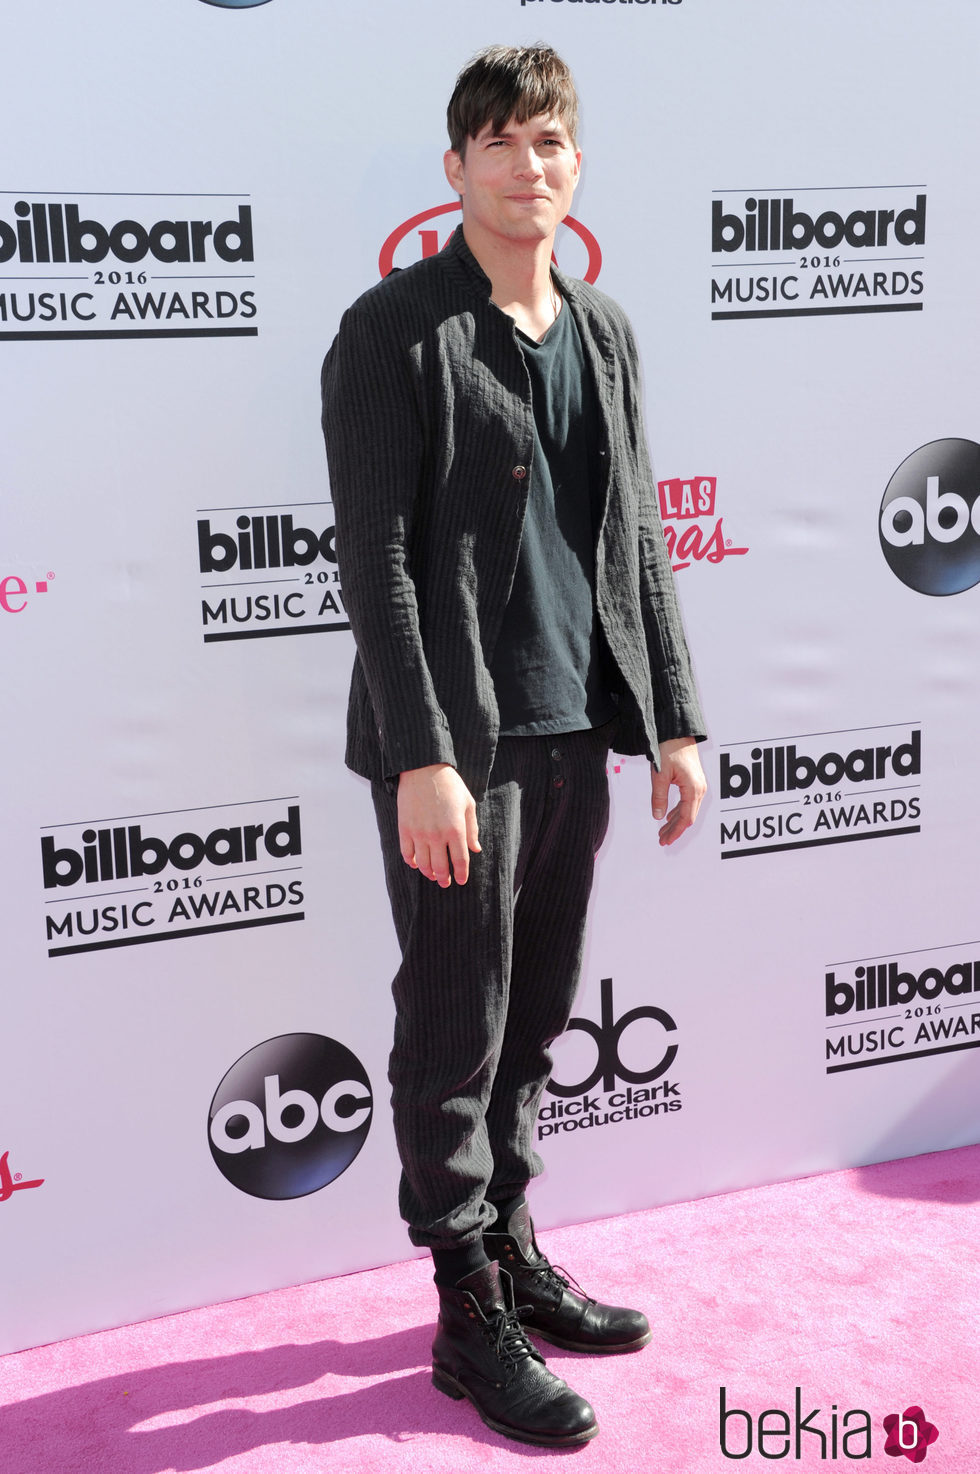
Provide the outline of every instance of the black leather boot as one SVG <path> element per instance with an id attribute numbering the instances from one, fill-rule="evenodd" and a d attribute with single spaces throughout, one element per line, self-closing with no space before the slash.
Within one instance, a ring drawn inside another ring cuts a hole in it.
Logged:
<path id="1" fill-rule="evenodd" d="M 646 1317 L 639 1311 L 604 1305 L 587 1296 L 561 1271 L 553 1267 L 538 1249 L 526 1202 L 513 1212 L 503 1232 L 491 1232 L 484 1235 L 485 1251 L 513 1278 L 515 1298 L 521 1307 L 521 1320 L 530 1331 L 557 1346 L 579 1352 L 612 1354 L 638 1350 L 650 1341 L 652 1334 Z"/>
<path id="2" fill-rule="evenodd" d="M 432 1385 L 454 1399 L 469 1398 L 485 1424 L 507 1437 L 523 1442 L 552 1446 L 570 1446 L 588 1441 L 600 1431 L 592 1407 L 545 1367 L 541 1353 L 528 1341 L 515 1308 L 510 1278 L 494 1263 L 461 1279 L 451 1290 L 439 1285 L 440 1317 L 433 1345 Z"/>

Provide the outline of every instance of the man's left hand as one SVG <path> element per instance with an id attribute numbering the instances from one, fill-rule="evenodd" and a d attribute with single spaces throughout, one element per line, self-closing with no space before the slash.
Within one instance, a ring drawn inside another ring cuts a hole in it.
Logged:
<path id="1" fill-rule="evenodd" d="M 652 786 L 651 806 L 654 820 L 666 820 L 659 830 L 660 846 L 670 845 L 694 822 L 707 786 L 694 737 L 668 739 L 660 744 L 661 768 L 659 772 L 651 766 Z M 667 812 L 669 790 L 672 784 L 678 788 L 679 798 L 673 809 Z"/>

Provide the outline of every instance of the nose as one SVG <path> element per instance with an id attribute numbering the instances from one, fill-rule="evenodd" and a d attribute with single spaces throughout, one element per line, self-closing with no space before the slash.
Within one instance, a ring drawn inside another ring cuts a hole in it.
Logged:
<path id="1" fill-rule="evenodd" d="M 515 156 L 515 175 L 524 178 L 541 178 L 544 172 L 541 160 L 535 149 L 530 145 L 525 148 L 518 150 Z"/>

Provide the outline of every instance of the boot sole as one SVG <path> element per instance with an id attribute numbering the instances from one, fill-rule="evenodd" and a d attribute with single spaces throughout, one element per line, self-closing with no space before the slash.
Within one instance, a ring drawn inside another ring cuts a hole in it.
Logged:
<path id="1" fill-rule="evenodd" d="M 560 1338 L 550 1332 L 540 1328 L 528 1321 L 523 1321 L 524 1326 L 528 1333 L 560 1348 L 584 1354 L 624 1354 L 640 1350 L 652 1340 L 652 1329 L 639 1339 L 630 1342 L 607 1345 L 586 1343 Z"/>
<path id="2" fill-rule="evenodd" d="M 578 1434 L 540 1434 L 518 1429 L 495 1420 L 488 1415 L 465 1387 L 443 1369 L 433 1366 L 432 1373 L 432 1383 L 435 1388 L 454 1400 L 469 1400 L 484 1424 L 509 1439 L 525 1443 L 555 1447 L 569 1447 L 587 1442 L 598 1434 L 599 1426 L 597 1422 Z"/>

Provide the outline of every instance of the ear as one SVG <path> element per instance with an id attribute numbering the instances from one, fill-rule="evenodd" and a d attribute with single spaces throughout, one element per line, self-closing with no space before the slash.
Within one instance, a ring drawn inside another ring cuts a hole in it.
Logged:
<path id="1" fill-rule="evenodd" d="M 464 191 L 464 166 L 462 158 L 457 151 L 451 149 L 444 152 L 444 168 L 448 183 L 457 194 L 462 195 Z"/>
<path id="2" fill-rule="evenodd" d="M 575 174 L 573 184 L 573 189 L 576 187 L 579 181 L 582 159 L 582 154 L 581 150 L 576 150 L 575 157 Z"/>

